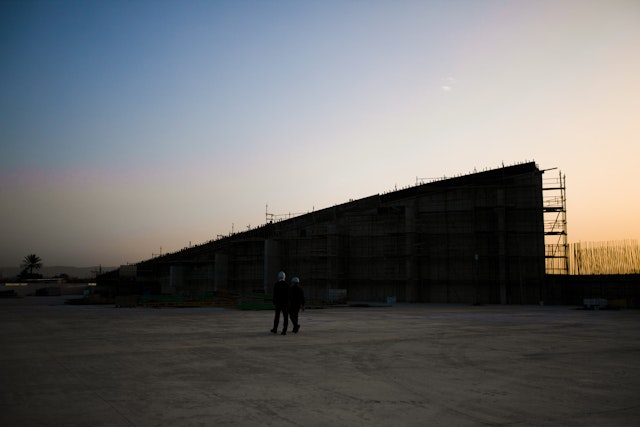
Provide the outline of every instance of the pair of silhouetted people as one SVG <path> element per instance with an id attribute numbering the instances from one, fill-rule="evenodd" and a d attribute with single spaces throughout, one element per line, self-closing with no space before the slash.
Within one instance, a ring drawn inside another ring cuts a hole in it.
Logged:
<path id="1" fill-rule="evenodd" d="M 300 327 L 298 320 L 298 314 L 301 309 L 304 310 L 305 298 L 298 277 L 293 277 L 291 281 L 290 287 L 285 280 L 286 276 L 284 272 L 278 272 L 278 281 L 275 283 L 273 291 L 273 302 L 275 310 L 274 319 L 274 324 L 271 333 L 277 333 L 281 312 L 283 316 L 283 328 L 281 334 L 286 335 L 290 316 L 293 324 L 293 332 L 297 333 Z"/>

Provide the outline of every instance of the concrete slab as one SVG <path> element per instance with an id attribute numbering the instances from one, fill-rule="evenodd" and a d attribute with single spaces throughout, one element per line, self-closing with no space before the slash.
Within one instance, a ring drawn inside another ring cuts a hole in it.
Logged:
<path id="1" fill-rule="evenodd" d="M 640 314 L 637 310 L 589 311 L 557 306 L 508 306 L 396 305 L 389 307 L 349 307 L 308 310 L 302 313 L 300 334 L 271 335 L 273 312 L 212 308 L 153 309 L 63 305 L 64 297 L 32 297 L 0 300 L 0 426 L 206 426 L 210 425 L 285 426 L 423 425 L 442 426 L 507 425 L 534 426 L 638 425 L 640 414 Z"/>

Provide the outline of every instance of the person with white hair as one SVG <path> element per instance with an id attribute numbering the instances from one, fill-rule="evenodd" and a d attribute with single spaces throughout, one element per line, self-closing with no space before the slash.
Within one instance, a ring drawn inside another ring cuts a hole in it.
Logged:
<path id="1" fill-rule="evenodd" d="M 273 291 L 273 302 L 275 310 L 273 328 L 270 332 L 277 333 L 279 322 L 281 312 L 283 317 L 283 327 L 281 335 L 286 335 L 288 325 L 289 293 L 289 287 L 285 280 L 286 276 L 284 272 L 280 271 L 278 274 L 278 281 L 275 283 Z"/>

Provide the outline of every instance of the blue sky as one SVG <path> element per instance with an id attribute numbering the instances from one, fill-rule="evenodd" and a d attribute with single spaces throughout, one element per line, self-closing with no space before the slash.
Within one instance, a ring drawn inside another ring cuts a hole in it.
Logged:
<path id="1" fill-rule="evenodd" d="M 449 176 L 533 160 L 543 169 L 557 167 L 567 176 L 569 242 L 640 239 L 637 160 L 640 156 L 640 3 L 636 1 L 223 1 L 60 1 L 0 1 L 0 189 L 2 237 L 0 265 L 16 265 L 29 253 L 37 253 L 47 265 L 117 265 L 145 260 L 155 253 L 173 251 L 264 223 L 266 206 L 271 213 L 307 212 L 416 183 L 416 178 Z"/>

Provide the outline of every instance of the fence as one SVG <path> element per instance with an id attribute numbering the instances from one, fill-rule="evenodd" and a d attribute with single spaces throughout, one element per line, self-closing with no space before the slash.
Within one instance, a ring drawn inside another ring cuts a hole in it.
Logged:
<path id="1" fill-rule="evenodd" d="M 570 244 L 569 256 L 570 274 L 575 275 L 595 275 L 618 274 L 640 274 L 640 244 L 635 240 L 624 240 L 622 241 L 590 242 L 582 242 Z"/>

